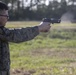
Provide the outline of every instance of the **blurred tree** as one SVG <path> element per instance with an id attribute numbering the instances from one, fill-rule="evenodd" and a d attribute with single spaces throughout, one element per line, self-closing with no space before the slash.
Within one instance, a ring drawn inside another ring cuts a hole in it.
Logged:
<path id="1" fill-rule="evenodd" d="M 6 3 L 8 6 L 9 4 L 10 9 L 9 10 L 10 20 L 26 20 L 24 19 L 31 20 L 39 20 L 43 18 L 43 17 L 47 17 L 50 18 L 51 17 L 60 18 L 61 15 L 68 11 L 72 11 L 75 15 L 76 16 L 75 12 L 76 14 L 76 5 L 75 4 L 76 0 L 68 0 L 68 2 L 65 1 L 67 0 L 60 0 L 60 2 L 57 1 L 59 0 L 48 0 L 48 5 L 46 5 L 47 0 L 0 0 Z"/>
<path id="2" fill-rule="evenodd" d="M 8 6 L 8 3 L 11 1 L 9 0 L 0 0 L 6 3 Z"/>
<path id="3" fill-rule="evenodd" d="M 76 20 L 76 0 L 68 0 L 68 8 L 74 15 Z"/>
<path id="4" fill-rule="evenodd" d="M 67 12 L 67 4 L 66 0 L 61 0 L 61 12 L 62 14 L 66 12 Z"/>
<path id="5" fill-rule="evenodd" d="M 60 9 L 59 11 L 60 7 L 60 2 L 59 4 L 58 0 L 53 0 L 52 4 L 52 8 L 53 14 L 51 15 L 55 18 L 59 18 L 61 14 L 60 13 Z"/>

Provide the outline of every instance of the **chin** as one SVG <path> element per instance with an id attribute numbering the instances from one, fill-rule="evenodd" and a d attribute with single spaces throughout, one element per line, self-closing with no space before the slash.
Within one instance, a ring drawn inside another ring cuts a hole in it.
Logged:
<path id="1" fill-rule="evenodd" d="M 0 23 L 0 26 L 5 26 L 5 23 Z"/>
<path id="2" fill-rule="evenodd" d="M 1 25 L 5 26 L 5 24 L 3 24 Z"/>
<path id="3" fill-rule="evenodd" d="M 4 26 L 6 25 L 0 25 L 1 26 L 5 27 Z"/>

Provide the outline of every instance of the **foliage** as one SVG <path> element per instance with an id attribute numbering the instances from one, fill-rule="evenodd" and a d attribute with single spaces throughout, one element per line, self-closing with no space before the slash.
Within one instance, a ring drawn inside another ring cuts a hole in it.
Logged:
<path id="1" fill-rule="evenodd" d="M 46 3 L 46 0 L 30 0 L 29 4 L 27 5 L 28 0 L 24 0 L 26 1 L 24 3 L 23 0 L 22 1 L 20 0 L 0 0 L 6 3 L 8 5 L 10 2 L 11 4 L 10 8 L 9 6 L 10 9 L 9 10 L 10 20 L 40 20 L 45 17 L 52 17 L 59 18 L 65 13 L 68 11 L 72 11 L 75 16 L 76 19 L 76 13 L 75 15 L 76 11 L 75 8 L 76 10 L 76 5 L 74 5 L 74 2 L 76 1 L 72 0 L 68 0 L 68 2 L 65 1 L 67 0 L 61 0 L 60 4 L 57 0 L 50 1 L 51 0 L 47 0 L 49 1 L 49 3 L 48 5 L 44 4 Z M 68 5 L 71 1 L 73 4 L 72 5 Z"/>

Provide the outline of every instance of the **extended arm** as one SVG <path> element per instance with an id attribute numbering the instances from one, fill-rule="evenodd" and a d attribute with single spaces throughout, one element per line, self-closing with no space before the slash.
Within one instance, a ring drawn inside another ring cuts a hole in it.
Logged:
<path id="1" fill-rule="evenodd" d="M 37 26 L 33 27 L 30 27 L 18 29 L 8 29 L 5 31 L 6 33 L 7 38 L 9 42 L 16 42 L 17 43 L 27 41 L 32 39 L 38 35 L 39 34 L 39 30 Z"/>
<path id="2" fill-rule="evenodd" d="M 32 39 L 37 36 L 40 32 L 48 32 L 50 28 L 51 27 L 49 22 L 42 22 L 37 26 L 33 27 L 29 27 L 18 29 L 5 29 L 5 33 L 8 41 L 11 42 L 16 42 L 17 43 L 27 41 Z"/>

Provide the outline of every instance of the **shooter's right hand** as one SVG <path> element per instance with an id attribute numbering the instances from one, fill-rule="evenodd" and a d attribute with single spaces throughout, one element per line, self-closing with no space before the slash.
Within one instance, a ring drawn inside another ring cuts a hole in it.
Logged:
<path id="1" fill-rule="evenodd" d="M 50 27 L 50 22 L 41 22 L 38 27 L 39 28 L 39 32 L 48 32 L 50 30 L 51 26 Z"/>

